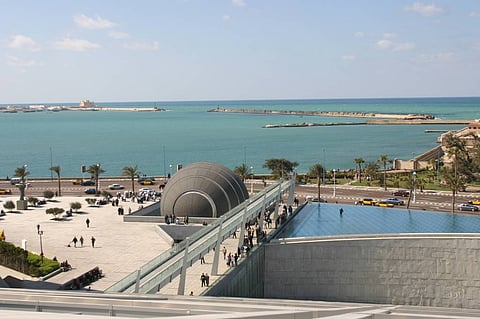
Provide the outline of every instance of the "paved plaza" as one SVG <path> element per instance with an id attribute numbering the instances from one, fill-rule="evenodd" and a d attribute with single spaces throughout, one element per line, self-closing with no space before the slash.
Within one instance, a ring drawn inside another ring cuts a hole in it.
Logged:
<path id="1" fill-rule="evenodd" d="M 0 267 L 0 277 L 4 278 L 8 274 L 20 279 L 26 279 L 26 287 L 37 287 L 53 288 L 66 283 L 71 280 L 98 266 L 105 276 L 89 286 L 91 290 L 103 291 L 163 252 L 170 248 L 170 244 L 159 235 L 157 229 L 157 223 L 133 222 L 123 222 L 123 215 L 118 215 L 118 207 L 109 204 L 90 208 L 85 200 L 89 196 L 75 197 L 63 196 L 54 198 L 51 202 L 39 207 L 31 207 L 27 210 L 10 212 L 6 211 L 6 215 L 0 218 L 0 230 L 5 230 L 6 240 L 20 247 L 25 239 L 28 250 L 40 255 L 40 237 L 37 232 L 37 224 L 43 232 L 42 241 L 43 250 L 46 257 L 51 258 L 56 257 L 60 262 L 66 260 L 72 265 L 73 269 L 56 275 L 42 282 L 37 279 Z M 207 272 L 210 276 L 210 284 L 220 277 L 211 275 L 214 252 L 210 251 L 205 257 L 205 264 L 198 261 L 187 269 L 185 295 L 190 294 L 199 295 L 207 288 L 201 286 L 200 275 Z M 64 217 L 58 220 L 54 220 L 52 215 L 45 214 L 46 209 L 53 207 L 60 207 L 69 210 L 71 202 L 80 202 L 83 206 L 77 213 L 73 213 L 71 217 Z M 178 277 L 160 291 L 161 294 L 174 295 L 178 293 Z M 233 255 L 236 251 L 239 239 L 229 238 L 222 245 Z M 120 202 L 119 207 L 123 207 L 125 212 L 138 210 L 140 204 L 133 202 Z M 228 268 L 221 255 L 218 270 L 218 274 L 224 274 Z M 72 241 L 73 237 L 84 238 L 83 246 L 78 242 L 75 248 Z M 2 197 L 1 207 L 8 200 L 16 201 L 18 197 Z M 94 249 L 91 245 L 92 235 L 96 239 Z M 86 224 L 87 219 L 91 220 L 88 228 Z M 150 203 L 143 203 L 144 207 Z"/>

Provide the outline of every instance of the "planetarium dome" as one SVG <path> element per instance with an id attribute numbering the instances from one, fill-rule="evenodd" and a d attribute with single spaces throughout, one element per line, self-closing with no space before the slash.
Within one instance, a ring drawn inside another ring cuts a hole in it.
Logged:
<path id="1" fill-rule="evenodd" d="M 249 197 L 247 189 L 239 176 L 229 169 L 219 164 L 207 162 L 200 162 L 186 166 L 173 175 L 169 180 L 165 187 L 162 195 L 160 211 L 162 215 L 168 215 L 196 217 L 219 217 L 241 203 Z"/>

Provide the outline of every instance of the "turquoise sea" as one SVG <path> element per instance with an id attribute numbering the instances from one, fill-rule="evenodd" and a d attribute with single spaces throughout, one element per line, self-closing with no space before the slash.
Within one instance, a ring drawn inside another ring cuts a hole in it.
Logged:
<path id="1" fill-rule="evenodd" d="M 0 113 L 1 138 L 0 143 L 0 176 L 12 176 L 16 168 L 27 164 L 32 177 L 51 177 L 50 165 L 60 165 L 64 177 L 81 177 L 80 166 L 100 163 L 106 171 L 102 176 L 119 176 L 123 166 L 138 165 L 140 171 L 148 175 L 158 175 L 169 174 L 171 164 L 173 174 L 178 163 L 185 165 L 199 161 L 213 161 L 232 168 L 245 162 L 249 166 L 253 166 L 254 173 L 268 173 L 262 166 L 267 158 L 285 158 L 299 163 L 298 172 L 306 172 L 314 163 L 320 163 L 328 169 L 355 169 L 354 158 L 361 157 L 367 161 L 375 161 L 384 153 L 390 158 L 409 159 L 434 147 L 440 133 L 423 133 L 428 129 L 460 129 L 464 125 L 437 125 L 337 126 L 263 129 L 263 125 L 309 122 L 319 123 L 364 121 L 364 119 L 296 116 L 211 113 L 206 110 L 218 107 L 232 108 L 298 110 L 370 112 L 381 113 L 427 113 L 443 119 L 480 119 L 480 97 L 463 98 L 350 99 L 292 100 L 168 102 L 96 102 L 101 107 L 165 107 L 165 112 L 87 111 L 83 112 L 71 111 L 24 113 Z M 78 105 L 78 103 L 59 103 L 44 105 Z"/>

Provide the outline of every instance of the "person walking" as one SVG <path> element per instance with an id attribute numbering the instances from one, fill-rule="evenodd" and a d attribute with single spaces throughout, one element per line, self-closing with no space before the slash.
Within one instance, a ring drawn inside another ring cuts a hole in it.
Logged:
<path id="1" fill-rule="evenodd" d="M 205 284 L 208 288 L 209 286 L 209 277 L 208 273 L 205 273 Z"/>
<path id="2" fill-rule="evenodd" d="M 94 236 L 92 236 L 91 239 L 92 248 L 96 247 L 95 246 L 95 242 L 96 240 Z"/>
<path id="3" fill-rule="evenodd" d="M 72 241 L 74 245 L 75 248 L 77 243 L 78 241 L 78 240 L 76 236 L 74 236 L 74 239 L 73 237 Z"/>
<path id="4" fill-rule="evenodd" d="M 90 225 L 90 221 L 88 217 L 86 220 L 86 225 L 88 229 Z"/>
<path id="5" fill-rule="evenodd" d="M 224 257 L 224 261 L 226 258 L 227 250 L 225 246 L 223 246 L 222 251 Z"/>
<path id="6" fill-rule="evenodd" d="M 84 239 L 82 235 L 79 240 L 81 245 L 81 247 L 83 247 L 84 241 Z"/>
<path id="7" fill-rule="evenodd" d="M 202 273 L 200 278 L 201 280 L 201 287 L 204 287 L 206 283 L 206 280 L 205 275 L 206 274 Z"/>

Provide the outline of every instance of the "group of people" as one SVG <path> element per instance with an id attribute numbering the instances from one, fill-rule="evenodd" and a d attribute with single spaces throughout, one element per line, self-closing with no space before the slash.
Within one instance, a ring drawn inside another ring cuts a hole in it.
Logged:
<path id="1" fill-rule="evenodd" d="M 209 285 L 209 277 L 208 273 L 202 273 L 201 276 L 201 287 L 208 287 Z"/>
<path id="2" fill-rule="evenodd" d="M 72 242 L 75 248 L 77 247 L 77 243 L 79 243 L 82 248 L 84 244 L 84 239 L 81 235 L 78 239 L 77 236 L 74 236 L 72 240 L 72 241 L 66 246 L 71 247 Z M 93 236 L 92 235 L 90 239 L 92 248 L 96 247 L 95 246 L 96 238 Z M 90 224 L 91 222 L 89 218 L 87 218 L 85 222 L 87 228 L 90 228 Z M 38 225 L 37 227 L 39 227 Z"/>
<path id="3" fill-rule="evenodd" d="M 84 240 L 83 236 L 80 236 L 78 239 L 75 235 L 72 240 L 68 245 L 70 247 L 72 242 L 75 248 L 77 247 L 77 243 L 79 243 L 82 248 L 84 245 Z M 92 235 L 90 239 L 92 248 L 96 247 L 95 246 L 96 238 L 93 236 Z"/>

